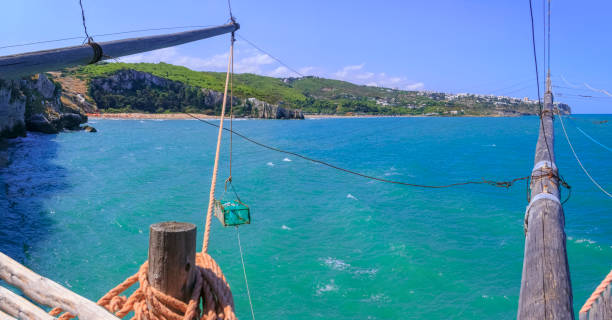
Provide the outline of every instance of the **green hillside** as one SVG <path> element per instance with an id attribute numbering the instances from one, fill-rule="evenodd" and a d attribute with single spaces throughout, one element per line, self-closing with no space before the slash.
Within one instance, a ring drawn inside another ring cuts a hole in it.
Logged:
<path id="1" fill-rule="evenodd" d="M 319 114 L 381 114 L 390 115 L 394 114 L 427 115 L 510 115 L 535 114 L 538 106 L 532 101 L 525 101 L 516 98 L 463 94 L 458 95 L 435 92 L 410 91 L 358 85 L 344 81 L 316 77 L 288 78 L 284 79 L 250 74 L 234 74 L 234 96 L 244 99 L 253 97 L 271 104 L 277 104 L 292 109 L 301 109 L 304 113 Z M 151 74 L 163 78 L 179 82 L 190 87 L 208 89 L 223 92 L 226 73 L 214 72 L 197 72 L 184 67 L 161 63 L 156 64 L 146 63 L 102 63 L 63 71 L 63 77 L 74 77 L 87 81 L 93 78 L 105 77 L 123 69 L 130 69 Z M 158 107 L 157 112 L 171 110 L 160 110 Z"/>

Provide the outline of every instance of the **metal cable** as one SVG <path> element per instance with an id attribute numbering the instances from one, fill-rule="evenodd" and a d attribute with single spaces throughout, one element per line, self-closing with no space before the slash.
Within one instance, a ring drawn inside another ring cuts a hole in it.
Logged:
<path id="1" fill-rule="evenodd" d="M 563 120 L 561 115 L 559 114 L 558 116 L 560 120 L 564 134 L 572 152 L 575 158 L 579 165 L 587 176 L 596 187 L 609 197 L 612 198 L 612 194 L 604 189 L 591 175 L 588 171 L 584 166 L 576 153 L 574 148 L 570 140 L 565 128 Z"/>
<path id="2" fill-rule="evenodd" d="M 233 134 L 247 141 L 267 149 L 281 153 L 292 155 L 299 158 L 326 166 L 334 169 L 365 178 L 382 182 L 407 186 L 425 188 L 445 188 L 464 185 L 475 184 L 487 184 L 492 186 L 508 188 L 512 186 L 515 182 L 528 179 L 529 176 L 517 178 L 507 181 L 497 181 L 489 180 L 469 181 L 444 185 L 423 185 L 391 180 L 376 177 L 364 174 L 337 166 L 324 161 L 312 158 L 296 153 L 267 145 L 252 139 L 238 132 L 233 131 Z M 212 123 L 187 112 L 182 112 L 185 114 L 196 120 L 211 126 L 219 128 L 219 125 Z M 230 129 L 224 128 L 222 129 L 230 132 Z"/>
<path id="3" fill-rule="evenodd" d="M 101 37 L 115 35 L 134 33 L 141 32 L 155 31 L 168 30 L 182 29 L 195 28 L 204 28 L 214 26 L 210 25 L 201 26 L 197 25 L 195 26 L 186 26 L 170 27 L 152 28 L 136 30 L 125 31 L 94 35 L 91 37 Z M 76 36 L 74 37 L 64 38 L 58 39 L 39 41 L 27 43 L 17 44 L 12 45 L 0 46 L 0 49 L 3 49 L 17 47 L 28 46 L 38 44 L 57 42 L 71 40 L 82 39 L 82 36 Z"/>
<path id="4" fill-rule="evenodd" d="M 80 9 L 81 9 L 82 18 L 82 22 L 84 30 L 86 37 L 86 41 L 91 43 L 92 39 L 88 33 L 86 22 L 86 21 L 82 0 L 79 0 Z M 84 40 L 83 44 L 85 42 Z"/>
<path id="5" fill-rule="evenodd" d="M 291 67 L 279 59 L 262 49 L 249 40 L 244 37 L 240 35 L 238 35 L 238 37 L 245 41 L 254 48 L 263 53 L 267 55 L 282 65 L 287 68 L 301 77 L 305 77 L 304 75 Z"/>

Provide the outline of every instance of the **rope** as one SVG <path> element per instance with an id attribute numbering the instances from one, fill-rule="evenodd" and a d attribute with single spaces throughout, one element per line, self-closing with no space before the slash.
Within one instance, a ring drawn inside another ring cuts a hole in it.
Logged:
<path id="1" fill-rule="evenodd" d="M 267 52 L 256 45 L 255 44 L 244 37 L 240 35 L 238 35 L 238 37 L 245 41 L 254 48 L 270 57 L 282 65 L 287 68 L 301 77 L 305 77 L 303 74 L 297 71 L 279 59 L 272 55 Z"/>
<path id="2" fill-rule="evenodd" d="M 87 27 L 86 25 L 86 21 L 82 0 L 79 0 L 80 10 L 81 8 L 82 19 L 82 23 L 86 37 L 86 41 L 89 42 L 93 41 L 92 40 L 92 38 L 88 33 Z"/>
<path id="3" fill-rule="evenodd" d="M 248 282 L 243 255 L 243 252 L 241 244 L 239 230 L 238 226 L 236 226 L 236 230 L 237 238 L 240 254 L 242 265 L 246 288 L 247 293 L 250 307 L 252 318 L 254 320 L 255 320 L 254 312 Z"/>
<path id="4" fill-rule="evenodd" d="M 213 25 L 208 25 L 204 26 L 187 26 L 171 27 L 153 28 L 136 30 L 116 32 L 112 33 L 102 34 L 93 35 L 92 37 L 101 37 L 115 35 L 132 33 L 153 31 L 168 30 L 182 29 L 191 28 L 203 28 L 210 27 Z M 71 40 L 82 39 L 82 35 L 77 37 L 71 37 L 58 39 L 48 40 L 39 41 L 26 43 L 9 45 L 4 46 L 0 46 L 0 50 L 1 49 L 16 47 L 28 46 L 38 44 L 57 42 Z"/>
<path id="5" fill-rule="evenodd" d="M 368 175 L 334 165 L 324 161 L 308 157 L 295 152 L 288 151 L 267 145 L 250 138 L 234 130 L 233 134 L 247 141 L 264 148 L 274 151 L 298 157 L 311 162 L 320 164 L 346 173 L 381 182 L 421 188 L 445 188 L 464 185 L 475 184 L 487 184 L 492 186 L 508 188 L 514 185 L 518 181 L 529 179 L 529 176 L 517 178 L 507 181 L 496 181 L 483 179 L 478 181 L 469 181 L 444 185 L 426 185 L 410 183 L 380 178 Z M 219 127 L 219 125 L 209 122 L 190 113 L 182 111 L 183 113 L 201 122 L 214 127 Z M 229 129 L 225 128 L 223 130 L 229 131 Z"/>
<path id="6" fill-rule="evenodd" d="M 229 159 L 229 176 L 226 181 L 226 185 L 225 189 L 227 189 L 227 182 L 232 182 L 232 169 L 233 147 L 233 75 L 234 69 L 233 71 L 234 63 L 233 65 L 233 58 L 231 63 L 230 82 L 230 136 Z M 235 42 L 235 33 L 232 31 L 231 38 L 232 43 Z M 230 6 L 230 16 L 231 14 L 231 4 Z M 228 5 L 230 1 L 228 0 Z"/>
<path id="7" fill-rule="evenodd" d="M 548 49 L 547 54 L 548 54 L 547 61 L 548 65 L 547 65 L 549 72 L 550 70 L 550 54 L 551 50 L 550 49 L 551 27 L 551 22 L 550 24 L 551 18 L 551 2 L 552 1 L 548 0 L 548 8 L 547 25 L 548 29 L 547 36 L 547 40 L 548 46 L 547 44 Z"/>
<path id="8" fill-rule="evenodd" d="M 612 148 L 610 148 L 600 142 L 596 140 L 581 129 L 582 128 L 576 127 L 580 132 L 592 141 L 599 145 L 605 149 L 611 152 L 612 152 Z"/>
<path id="9" fill-rule="evenodd" d="M 222 140 L 223 124 L 227 99 L 228 87 L 233 56 L 234 42 L 231 41 L 229 58 L 223 99 L 218 135 L 213 172 L 210 191 L 209 200 L 206 218 L 202 253 L 206 253 L 207 252 L 210 233 L 210 227 L 212 215 L 214 200 L 215 191 L 218 169 L 221 140 Z"/>
<path id="10" fill-rule="evenodd" d="M 204 252 L 196 254 L 195 282 L 190 301 L 186 303 L 163 293 L 150 285 L 148 278 L 148 262 L 143 263 L 136 274 L 131 276 L 105 294 L 97 303 L 119 318 L 124 318 L 129 312 L 134 312 L 133 320 L 190 320 L 194 319 L 207 320 L 213 320 L 220 319 L 233 320 L 237 319 L 234 310 L 234 303 L 230 288 L 221 270 L 213 258 Z M 54 308 L 48 313 L 53 316 L 61 315 L 58 319 L 65 320 L 76 318 L 73 314 L 63 312 L 60 308 Z M 120 295 L 138 282 L 139 286 L 129 297 Z M 202 304 L 203 309 L 199 310 Z"/>
<path id="11" fill-rule="evenodd" d="M 572 152 L 575 158 L 579 165 L 587 176 L 596 187 L 609 197 L 612 198 L 612 194 L 605 190 L 591 175 L 588 171 L 583 165 L 576 152 L 570 140 L 565 128 L 563 120 L 561 116 L 562 115 L 558 115 L 559 118 L 561 123 L 564 134 Z"/>
<path id="12" fill-rule="evenodd" d="M 581 309 L 580 308 L 579 314 L 587 313 L 590 309 L 593 303 L 600 298 L 602 293 L 612 282 L 612 270 L 604 279 L 601 283 L 596 289 L 585 303 Z"/>
<path id="13" fill-rule="evenodd" d="M 232 11 L 231 3 L 230 0 L 227 1 L 229 11 L 230 19 L 231 21 L 235 21 Z"/>

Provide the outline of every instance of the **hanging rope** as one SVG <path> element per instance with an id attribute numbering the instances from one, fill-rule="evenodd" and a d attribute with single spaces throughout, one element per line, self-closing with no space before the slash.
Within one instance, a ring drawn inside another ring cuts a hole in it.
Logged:
<path id="1" fill-rule="evenodd" d="M 580 159 L 576 153 L 574 148 L 570 140 L 565 128 L 563 120 L 560 114 L 558 116 L 560 120 L 564 134 L 572 152 L 577 162 L 587 176 L 594 185 L 606 195 L 611 198 L 612 198 L 612 194 L 606 190 L 594 179 L 586 168 L 585 168 Z"/>
<path id="2" fill-rule="evenodd" d="M 242 265 L 245 282 L 251 313 L 252 317 L 253 320 L 255 320 L 254 311 L 249 288 L 245 265 L 243 256 L 243 252 L 240 239 L 240 235 L 238 226 L 236 226 L 236 230 L 238 246 L 239 248 Z"/>
<path id="3" fill-rule="evenodd" d="M 83 42 L 83 44 L 86 40 L 88 42 L 92 42 L 93 40 L 91 36 L 89 34 L 87 28 L 85 14 L 82 2 L 82 0 L 79 0 L 79 3 L 81 11 L 82 19 L 82 23 L 86 37 L 86 38 Z"/>
<path id="4" fill-rule="evenodd" d="M 589 139 L 595 143 L 599 145 L 605 149 L 611 152 L 612 152 L 612 148 L 609 147 L 598 141 L 594 138 L 589 135 L 585 132 L 579 127 L 577 127 L 575 128 L 579 131 Z"/>
<path id="5" fill-rule="evenodd" d="M 79 0 L 80 7 L 82 16 L 82 23 L 86 37 L 83 43 L 87 42 L 88 45 L 92 47 L 93 51 L 93 55 L 92 59 L 87 64 L 94 64 L 100 61 L 103 57 L 110 58 L 115 58 L 108 56 L 104 55 L 102 47 L 97 43 L 93 39 L 89 34 L 87 28 L 84 9 L 83 7 L 82 0 Z"/>
<path id="6" fill-rule="evenodd" d="M 216 149 L 212 178 L 207 211 L 205 226 L 203 245 L 202 252 L 205 253 L 207 252 L 210 233 L 210 227 L 214 202 L 215 191 L 218 169 L 221 140 L 222 140 L 223 124 L 225 113 L 227 99 L 228 87 L 233 56 L 234 43 L 233 36 L 231 41 L 229 58 L 223 99 L 220 119 Z"/>
<path id="7" fill-rule="evenodd" d="M 232 170 L 233 148 L 233 58 L 231 64 L 230 81 L 230 131 L 229 129 L 230 135 L 229 158 L 229 176 L 225 182 L 225 186 L 224 190 L 227 191 L 228 182 L 236 194 L 234 187 L 233 189 L 232 180 Z M 235 41 L 235 33 L 232 31 L 231 38 L 232 43 L 236 42 Z M 230 7 L 230 15 L 231 13 L 231 5 Z"/>

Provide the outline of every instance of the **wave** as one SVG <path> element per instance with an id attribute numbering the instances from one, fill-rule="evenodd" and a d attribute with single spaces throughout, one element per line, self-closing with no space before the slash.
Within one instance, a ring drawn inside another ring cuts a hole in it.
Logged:
<path id="1" fill-rule="evenodd" d="M 382 293 L 377 293 L 379 294 L 371 294 L 369 298 L 364 300 L 364 302 L 370 302 L 383 303 L 387 303 L 391 301 L 391 299 L 386 295 Z"/>
<path id="2" fill-rule="evenodd" d="M 351 267 L 351 265 L 339 259 L 337 259 L 330 257 L 326 257 L 328 258 L 322 259 L 325 265 L 331 268 L 331 269 L 341 271 L 346 270 Z"/>
<path id="3" fill-rule="evenodd" d="M 266 165 L 272 167 L 274 166 L 274 163 L 270 162 L 267 162 Z"/>
<path id="4" fill-rule="evenodd" d="M 288 162 L 292 162 L 292 160 L 288 158 L 285 158 L 281 161 Z"/>
<path id="5" fill-rule="evenodd" d="M 316 292 L 317 296 L 319 296 L 323 294 L 323 293 L 330 292 L 338 291 L 339 287 L 335 284 L 333 279 L 331 279 L 330 283 L 326 284 L 321 284 L 317 285 L 317 289 Z"/>
<path id="6" fill-rule="evenodd" d="M 285 225 L 283 225 L 282 224 L 281 229 L 286 230 L 291 230 L 293 229 Z"/>
<path id="7" fill-rule="evenodd" d="M 358 200 L 356 197 L 349 193 L 350 194 L 347 194 L 346 198 L 356 200 Z"/>
<path id="8" fill-rule="evenodd" d="M 578 239 L 574 241 L 576 242 L 574 243 L 585 243 L 585 242 L 589 244 L 594 244 L 597 242 L 589 239 Z"/>
<path id="9" fill-rule="evenodd" d="M 340 271 L 347 271 L 357 276 L 364 275 L 371 277 L 373 277 L 378 273 L 379 269 L 377 268 L 365 268 L 365 269 L 353 267 L 348 263 L 342 260 L 331 257 L 318 259 L 323 262 L 325 266 L 326 266 L 333 270 Z"/>

